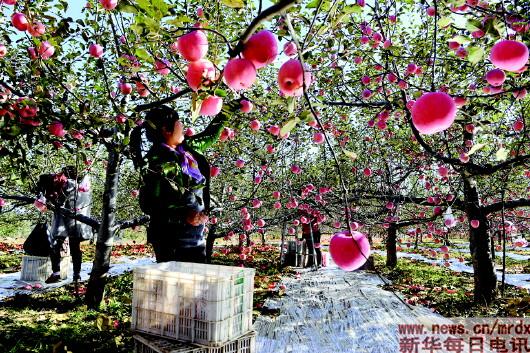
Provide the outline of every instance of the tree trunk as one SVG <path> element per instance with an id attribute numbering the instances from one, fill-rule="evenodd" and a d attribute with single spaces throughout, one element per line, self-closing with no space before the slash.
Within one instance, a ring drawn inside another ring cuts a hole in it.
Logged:
<path id="1" fill-rule="evenodd" d="M 397 251 L 396 247 L 397 233 L 397 227 L 396 227 L 391 224 L 388 229 L 387 231 L 386 248 L 387 253 L 386 260 L 386 266 L 393 268 L 397 265 Z"/>
<path id="2" fill-rule="evenodd" d="M 478 192 L 474 181 L 471 178 L 463 177 L 466 213 L 469 221 L 474 220 L 479 220 L 479 227 L 475 228 L 469 227 L 470 235 L 470 250 L 474 272 L 474 297 L 476 302 L 488 304 L 492 302 L 496 294 L 497 280 L 490 252 L 489 227 L 487 216 L 481 206 Z"/>
<path id="3" fill-rule="evenodd" d="M 103 298 L 107 275 L 110 265 L 111 254 L 115 232 L 119 229 L 116 226 L 116 201 L 119 177 L 119 167 L 121 155 L 110 146 L 108 153 L 108 163 L 106 171 L 106 178 L 103 198 L 102 219 L 97 238 L 95 258 L 87 288 L 85 299 L 88 308 L 94 309 L 98 309 Z"/>
<path id="4" fill-rule="evenodd" d="M 281 235 L 280 252 L 279 267 L 280 269 L 284 266 L 285 262 L 285 255 L 286 255 L 284 251 L 285 242 L 285 238 L 287 231 L 287 223 L 284 221 L 283 223 Z"/>
<path id="5" fill-rule="evenodd" d="M 495 244 L 494 242 L 495 232 L 494 232 L 490 239 L 490 247 L 491 254 L 493 261 L 495 258 Z"/>
<path id="6" fill-rule="evenodd" d="M 366 260 L 365 264 L 359 269 L 375 271 L 375 266 L 372 253 L 368 257 L 367 262 Z M 371 248 L 373 248 L 373 239 L 370 232 L 369 231 L 367 237 Z"/>

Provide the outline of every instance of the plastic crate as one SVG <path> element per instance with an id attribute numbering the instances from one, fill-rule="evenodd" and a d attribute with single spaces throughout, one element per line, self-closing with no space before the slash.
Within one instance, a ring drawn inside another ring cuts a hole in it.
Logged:
<path id="1" fill-rule="evenodd" d="M 167 262 L 148 266 L 134 268 L 132 315 L 131 326 L 134 330 L 172 339 L 176 339 L 209 346 L 220 346 L 250 331 L 252 327 L 252 317 L 254 278 L 255 270 L 247 268 L 179 262 Z"/>
<path id="2" fill-rule="evenodd" d="M 187 343 L 174 341 L 143 335 L 135 335 L 133 336 L 135 344 L 135 353 L 255 353 L 255 341 L 256 333 L 252 331 L 239 338 L 229 342 L 220 347 L 210 347 Z"/>
<path id="3" fill-rule="evenodd" d="M 21 280 L 26 281 L 38 281 L 43 282 L 52 274 L 52 270 L 51 261 L 49 257 L 43 257 L 35 256 L 25 255 L 22 257 L 21 272 Z M 70 270 L 70 256 L 66 256 L 61 258 L 60 267 L 60 278 L 63 280 L 68 278 L 68 274 Z"/>

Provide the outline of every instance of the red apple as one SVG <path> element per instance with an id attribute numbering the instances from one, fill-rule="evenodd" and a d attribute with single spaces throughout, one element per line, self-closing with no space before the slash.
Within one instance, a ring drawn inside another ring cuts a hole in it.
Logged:
<path id="1" fill-rule="evenodd" d="M 47 41 L 43 41 L 45 42 L 41 42 L 37 49 L 38 52 L 41 58 L 47 60 L 45 59 L 49 59 L 55 52 L 55 48 Z"/>
<path id="2" fill-rule="evenodd" d="M 220 171 L 220 168 L 216 166 L 213 166 L 213 164 L 210 168 L 210 175 L 211 177 L 215 177 L 219 175 Z"/>
<path id="3" fill-rule="evenodd" d="M 115 118 L 115 121 L 119 124 L 124 124 L 126 122 L 127 118 L 126 116 L 122 114 L 118 114 Z"/>
<path id="4" fill-rule="evenodd" d="M 426 11 L 428 16 L 431 16 L 432 17 L 436 15 L 436 11 L 434 7 L 433 6 L 429 6 L 431 7 L 428 7 Z"/>
<path id="5" fill-rule="evenodd" d="M 523 130 L 524 128 L 524 121 L 522 119 L 517 119 L 513 125 L 513 130 L 517 132 L 519 132 Z"/>
<path id="6" fill-rule="evenodd" d="M 102 46 L 98 44 L 94 43 L 91 43 L 89 47 L 89 55 L 95 58 L 100 58 L 103 54 L 104 50 Z"/>
<path id="7" fill-rule="evenodd" d="M 490 59 L 495 67 L 508 71 L 514 72 L 524 67 L 528 61 L 529 57 L 529 51 L 527 46 L 522 42 L 510 40 L 501 40 L 492 47 L 490 54 Z"/>
<path id="8" fill-rule="evenodd" d="M 297 48 L 295 43 L 293 42 L 287 42 L 284 46 L 284 54 L 288 56 L 292 56 L 296 55 L 297 51 Z"/>
<path id="9" fill-rule="evenodd" d="M 30 35 L 34 37 L 38 37 L 44 34 L 46 29 L 45 25 L 40 22 L 36 22 L 28 26 L 27 30 Z"/>
<path id="10" fill-rule="evenodd" d="M 244 161 L 240 159 L 237 159 L 235 165 L 236 163 L 236 167 L 241 168 L 243 168 L 245 164 L 245 161 Z"/>
<path id="11" fill-rule="evenodd" d="M 278 81 L 281 92 L 286 96 L 301 96 L 303 92 L 304 81 L 305 79 L 305 86 L 308 87 L 311 83 L 312 78 L 311 73 L 305 72 L 300 61 L 294 59 L 290 59 L 282 65 L 278 73 Z"/>
<path id="12" fill-rule="evenodd" d="M 329 248 L 330 254 L 334 262 L 342 269 L 346 271 L 352 271 L 362 266 L 367 260 L 371 251 L 369 242 L 366 236 L 359 232 L 352 232 L 350 235 L 349 231 L 344 231 L 335 233 L 330 242 Z"/>
<path id="13" fill-rule="evenodd" d="M 117 7 L 118 1 L 118 0 L 99 0 L 100 4 L 102 5 L 104 9 L 108 10 L 112 10 Z"/>
<path id="14" fill-rule="evenodd" d="M 172 65 L 167 59 L 161 59 L 159 60 L 155 60 L 155 64 L 154 64 L 156 72 L 162 75 L 168 75 L 171 71 L 170 69 Z"/>
<path id="15" fill-rule="evenodd" d="M 439 166 L 438 170 L 438 174 L 442 177 L 447 177 L 449 171 L 447 167 L 443 166 Z"/>
<path id="16" fill-rule="evenodd" d="M 253 106 L 252 102 L 251 102 L 247 100 L 241 100 L 240 103 L 240 110 L 245 113 L 249 113 L 253 110 Z"/>
<path id="17" fill-rule="evenodd" d="M 259 131 L 259 130 L 261 126 L 261 124 L 259 120 L 255 119 L 250 122 L 250 128 L 254 131 Z"/>
<path id="18" fill-rule="evenodd" d="M 501 86 L 504 82 L 506 78 L 504 71 L 503 71 L 499 69 L 493 69 L 486 73 L 485 80 L 492 86 Z"/>
<path id="19" fill-rule="evenodd" d="M 194 91 L 198 90 L 204 80 L 215 80 L 215 67 L 210 61 L 205 59 L 202 59 L 197 61 L 192 62 L 188 65 L 188 69 L 186 74 L 186 78 L 189 85 Z"/>
<path id="20" fill-rule="evenodd" d="M 279 126 L 275 125 L 271 126 L 266 130 L 269 132 L 269 133 L 275 136 L 278 136 L 281 130 Z"/>
<path id="21" fill-rule="evenodd" d="M 245 59 L 251 60 L 257 70 L 271 63 L 276 57 L 278 53 L 278 45 L 277 40 L 274 34 L 267 30 L 263 30 L 251 36 L 249 40 L 245 43 L 244 48 L 242 53 Z"/>
<path id="22" fill-rule="evenodd" d="M 313 136 L 313 142 L 317 144 L 321 144 L 325 142 L 325 138 L 324 134 L 320 132 L 315 132 Z"/>
<path id="23" fill-rule="evenodd" d="M 214 116 L 218 114 L 221 110 L 222 108 L 223 100 L 221 97 L 213 96 L 209 96 L 202 102 L 200 110 L 200 115 L 205 116 Z"/>
<path id="24" fill-rule="evenodd" d="M 180 53 L 183 58 L 191 62 L 197 61 L 204 58 L 208 51 L 208 42 L 206 34 L 201 30 L 193 30 L 193 31 L 180 37 L 177 42 L 177 46 Z"/>
<path id="25" fill-rule="evenodd" d="M 63 125 L 61 122 L 54 122 L 49 125 L 48 126 L 48 131 L 49 131 L 51 135 L 59 137 L 64 137 L 66 133 L 66 129 L 65 131 Z"/>
<path id="26" fill-rule="evenodd" d="M 12 23 L 15 28 L 20 31 L 26 31 L 28 28 L 29 24 L 26 17 L 23 13 L 22 13 L 17 12 L 12 15 L 11 20 Z"/>
<path id="27" fill-rule="evenodd" d="M 129 83 L 123 82 L 119 82 L 118 85 L 118 87 L 120 91 L 123 95 L 128 95 L 132 93 L 132 85 Z"/>
<path id="28" fill-rule="evenodd" d="M 414 125 L 419 132 L 423 134 L 433 134 L 445 130 L 451 126 L 456 116 L 457 109 L 454 101 L 448 94 L 441 92 L 430 92 L 422 95 L 415 103 L 412 108 L 412 120 Z"/>
<path id="29" fill-rule="evenodd" d="M 224 71 L 224 80 L 227 85 L 232 89 L 236 91 L 247 89 L 252 86 L 256 79 L 256 69 L 251 61 L 246 59 L 230 59 L 226 65 Z"/>

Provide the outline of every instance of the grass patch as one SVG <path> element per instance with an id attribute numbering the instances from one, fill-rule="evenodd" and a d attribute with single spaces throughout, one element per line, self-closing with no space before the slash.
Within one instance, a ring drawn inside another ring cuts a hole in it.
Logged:
<path id="1" fill-rule="evenodd" d="M 451 317 L 461 316 L 466 317 L 522 317 L 530 315 L 530 296 L 527 290 L 507 286 L 503 297 L 498 299 L 489 306 L 481 305 L 474 302 L 473 297 L 473 278 L 471 274 L 454 272 L 444 267 L 436 266 L 419 261 L 401 258 L 395 268 L 391 269 L 384 265 L 385 258 L 376 254 L 374 260 L 376 267 L 384 276 L 392 281 L 392 289 L 399 291 L 405 295 L 408 303 L 425 305 L 444 316 Z"/>
<path id="2" fill-rule="evenodd" d="M 101 311 L 88 310 L 83 303 L 83 297 L 77 295 L 73 285 L 66 286 L 53 291 L 29 295 L 18 295 L 0 303 L 0 324 L 2 331 L 0 338 L 0 352 L 65 352 L 69 351 L 78 353 L 93 352 L 130 352 L 132 348 L 132 334 L 129 329 L 130 325 L 132 274 L 128 273 L 121 276 L 113 278 L 109 282 L 105 304 Z"/>

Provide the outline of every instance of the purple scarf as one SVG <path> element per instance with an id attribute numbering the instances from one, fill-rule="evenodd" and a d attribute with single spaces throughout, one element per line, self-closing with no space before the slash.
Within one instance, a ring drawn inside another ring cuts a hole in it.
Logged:
<path id="1" fill-rule="evenodd" d="M 198 183 L 204 182 L 205 178 L 200 171 L 198 167 L 198 163 L 192 155 L 192 154 L 184 150 L 184 148 L 182 145 L 178 145 L 176 149 L 171 147 L 164 143 L 161 144 L 171 151 L 175 153 L 178 158 L 183 174 L 187 175 L 193 179 Z"/>

